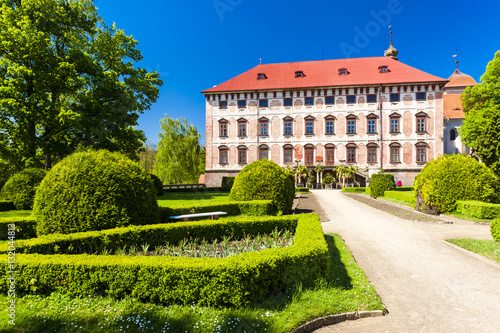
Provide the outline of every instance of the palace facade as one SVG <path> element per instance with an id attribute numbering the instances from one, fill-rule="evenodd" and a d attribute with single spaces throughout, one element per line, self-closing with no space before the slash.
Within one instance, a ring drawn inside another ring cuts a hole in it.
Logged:
<path id="1" fill-rule="evenodd" d="M 201 92 L 206 96 L 206 166 L 205 183 L 209 186 L 220 186 L 223 176 L 236 176 L 244 166 L 259 159 L 269 159 L 283 166 L 304 165 L 312 169 L 320 162 L 329 170 L 341 164 L 359 166 L 359 175 L 367 178 L 381 170 L 392 173 L 406 185 L 412 185 L 415 177 L 427 162 L 444 153 L 444 124 L 443 93 L 448 80 L 421 71 L 397 60 L 397 52 L 391 44 L 384 57 L 359 58 L 259 65 L 219 85 Z"/>

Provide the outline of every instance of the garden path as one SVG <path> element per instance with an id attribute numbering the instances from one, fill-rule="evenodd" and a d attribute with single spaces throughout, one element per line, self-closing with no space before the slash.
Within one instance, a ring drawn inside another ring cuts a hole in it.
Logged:
<path id="1" fill-rule="evenodd" d="M 313 192 L 331 221 L 323 223 L 324 233 L 339 233 L 346 242 L 354 257 L 378 292 L 389 312 L 386 316 L 350 321 L 319 329 L 315 333 L 345 332 L 500 332 L 500 291 L 498 287 L 500 280 L 500 264 L 458 248 L 443 240 L 453 238 L 492 239 L 488 225 L 469 223 L 445 223 L 415 222 L 398 217 L 359 202 L 335 190 L 317 190 Z"/>

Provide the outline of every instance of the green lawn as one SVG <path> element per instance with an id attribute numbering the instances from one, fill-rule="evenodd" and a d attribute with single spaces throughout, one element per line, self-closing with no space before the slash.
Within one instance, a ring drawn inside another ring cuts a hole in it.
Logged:
<path id="1" fill-rule="evenodd" d="M 10 211 L 1 211 L 0 214 L 0 218 L 23 217 L 27 217 L 31 215 L 33 211 L 29 210 L 12 210 Z"/>
<path id="2" fill-rule="evenodd" d="M 48 297 L 36 296 L 17 297 L 15 329 L 4 320 L 0 321 L 0 331 L 5 332 L 164 332 L 289 332 L 301 324 L 318 317 L 338 313 L 366 310 L 384 310 L 383 304 L 364 274 L 354 260 L 347 247 L 338 235 L 326 235 L 329 246 L 333 274 L 326 280 L 319 280 L 314 288 L 309 289 L 303 288 L 299 285 L 293 290 L 269 298 L 265 303 L 255 307 L 239 309 L 220 308 L 216 309 L 189 304 L 183 305 L 164 306 L 142 303 L 131 298 L 118 301 L 103 297 L 72 298 L 60 293 L 55 293 Z M 0 303 L 7 304 L 8 298 L 4 295 L 0 295 Z M 2 315 L 6 318 L 6 309 Z"/>
<path id="3" fill-rule="evenodd" d="M 194 191 L 192 192 L 170 192 L 158 197 L 158 203 L 160 207 L 170 206 L 174 205 L 178 205 L 193 204 L 193 201 L 196 201 L 196 204 L 205 203 L 220 202 L 229 201 L 229 192 L 216 192 Z"/>
<path id="4" fill-rule="evenodd" d="M 443 214 L 459 218 L 465 220 L 483 223 L 491 223 L 492 220 L 485 219 L 481 219 L 473 217 L 459 213 L 455 211 L 451 212 L 447 212 L 443 213 Z"/>
<path id="5" fill-rule="evenodd" d="M 497 261 L 500 262 L 500 242 L 492 240 L 486 240 L 464 239 L 450 239 L 446 241 L 463 248 L 467 250 Z"/>

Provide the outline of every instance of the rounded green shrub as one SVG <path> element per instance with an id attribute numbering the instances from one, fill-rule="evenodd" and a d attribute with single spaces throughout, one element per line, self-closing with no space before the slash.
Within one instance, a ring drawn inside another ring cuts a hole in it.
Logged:
<path id="1" fill-rule="evenodd" d="M 67 157 L 53 167 L 41 183 L 35 196 L 34 213 L 38 221 L 37 226 L 37 234 L 64 233 L 62 234 L 107 229 L 125 226 L 158 223 L 160 218 L 158 205 L 156 199 L 156 191 L 150 176 L 139 165 L 120 153 L 99 150 L 75 153 Z"/>
<path id="2" fill-rule="evenodd" d="M 40 183 L 46 174 L 46 170 L 35 168 L 27 168 L 18 173 L 13 175 L 4 185 L 0 194 L 0 199 L 13 202 L 16 209 L 21 210 L 30 210 L 33 208 L 33 204 L 36 191 Z"/>
<path id="3" fill-rule="evenodd" d="M 374 198 L 380 197 L 384 196 L 384 191 L 390 191 L 395 190 L 396 186 L 395 187 L 394 176 L 395 175 L 391 174 L 378 173 L 380 174 L 373 174 L 370 179 L 370 195 Z"/>
<path id="4" fill-rule="evenodd" d="M 495 219 L 491 222 L 490 229 L 492 236 L 495 241 L 500 242 L 500 218 L 496 218 L 498 219 Z"/>
<path id="5" fill-rule="evenodd" d="M 283 213 L 288 213 L 291 209 L 295 193 L 294 184 L 290 177 L 287 176 L 285 170 L 272 161 L 266 160 L 261 160 L 252 163 L 243 168 L 236 178 L 230 193 L 230 200 L 240 201 L 261 200 L 272 200 L 277 209 Z"/>
<path id="6" fill-rule="evenodd" d="M 438 212 L 447 212 L 455 210 L 456 201 L 461 200 L 474 200 L 492 203 L 498 203 L 500 199 L 500 184 L 497 180 L 493 172 L 485 165 L 479 163 L 476 159 L 462 155 L 444 155 L 428 163 L 422 170 L 415 180 L 415 190 L 417 210 L 424 211 L 428 210 Z"/>
<path id="7" fill-rule="evenodd" d="M 159 177 L 153 174 L 150 174 L 150 176 L 153 182 L 153 184 L 156 190 L 157 194 L 157 196 L 159 196 L 163 195 L 164 190 L 163 188 L 163 184 Z"/>

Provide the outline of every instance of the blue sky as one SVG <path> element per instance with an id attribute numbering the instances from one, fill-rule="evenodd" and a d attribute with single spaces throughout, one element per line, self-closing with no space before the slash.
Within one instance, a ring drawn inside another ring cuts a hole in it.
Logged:
<path id="1" fill-rule="evenodd" d="M 157 102 L 139 118 L 139 126 L 152 143 L 158 143 L 159 121 L 166 113 L 173 118 L 184 117 L 202 133 L 202 145 L 205 138 L 205 101 L 201 91 L 223 82 L 259 64 L 259 57 L 265 63 L 273 63 L 356 57 L 382 56 L 389 43 L 389 25 L 392 25 L 394 46 L 399 50 L 399 61 L 445 79 L 453 73 L 455 66 L 453 55 L 458 51 L 459 69 L 479 81 L 488 63 L 500 47 L 500 26 L 498 19 L 500 4 L 496 1 L 435 1 L 423 0 L 343 1 L 311 0 L 307 1 L 221 0 L 172 1 L 149 0 L 140 2 L 128 0 L 95 0 L 98 11 L 108 25 L 113 23 L 137 40 L 144 59 L 139 63 L 139 67 L 158 71 L 164 82 Z"/>

